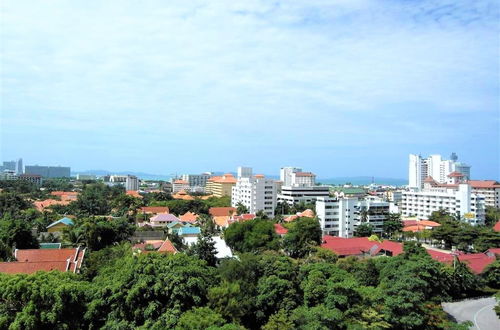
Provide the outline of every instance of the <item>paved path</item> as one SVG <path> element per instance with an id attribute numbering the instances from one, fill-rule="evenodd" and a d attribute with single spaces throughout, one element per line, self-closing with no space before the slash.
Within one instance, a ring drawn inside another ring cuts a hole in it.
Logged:
<path id="1" fill-rule="evenodd" d="M 475 325 L 470 329 L 483 330 L 496 330 L 500 329 L 500 320 L 496 315 L 493 308 L 496 304 L 495 298 L 492 297 L 488 298 L 484 298 L 469 300 L 464 300 L 459 302 L 449 303 L 442 303 L 445 312 L 446 312 L 456 319 L 457 322 L 472 321 Z"/>

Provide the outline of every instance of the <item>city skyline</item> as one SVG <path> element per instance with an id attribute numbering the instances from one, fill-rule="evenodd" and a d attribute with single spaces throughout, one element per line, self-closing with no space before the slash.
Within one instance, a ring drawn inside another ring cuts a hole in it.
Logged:
<path id="1" fill-rule="evenodd" d="M 6 0 L 1 7 L 2 68 L 0 158 L 7 160 L 25 155 L 25 164 L 69 165 L 77 171 L 104 169 L 115 172 L 137 170 L 155 174 L 180 172 L 197 173 L 207 170 L 232 170 L 243 163 L 267 174 L 277 173 L 281 166 L 300 166 L 315 172 L 319 178 L 335 176 L 365 176 L 407 178 L 408 154 L 441 154 L 446 157 L 453 152 L 472 167 L 472 177 L 476 179 L 499 179 L 500 162 L 498 92 L 499 88 L 498 3 L 494 1 L 348 1 L 248 2 L 226 1 L 124 3 L 120 2 L 22 2 Z"/>

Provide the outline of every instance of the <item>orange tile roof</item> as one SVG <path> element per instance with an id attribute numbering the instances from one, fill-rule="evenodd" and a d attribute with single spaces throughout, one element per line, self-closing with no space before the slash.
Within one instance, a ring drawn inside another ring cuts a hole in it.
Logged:
<path id="1" fill-rule="evenodd" d="M 264 178 L 266 177 L 262 174 L 257 174 L 253 176 L 256 178 Z"/>
<path id="2" fill-rule="evenodd" d="M 494 180 L 470 180 L 466 182 L 469 184 L 470 184 L 472 188 L 489 188 L 493 189 L 494 188 L 500 188 L 500 183 Z"/>
<path id="3" fill-rule="evenodd" d="M 295 215 L 291 215 L 285 218 L 284 219 L 285 222 L 291 222 L 297 219 L 300 216 Z"/>
<path id="4" fill-rule="evenodd" d="M 306 209 L 306 210 L 301 213 L 300 212 L 300 217 L 305 217 L 314 218 L 315 214 L 314 213 L 311 209 Z"/>
<path id="5" fill-rule="evenodd" d="M 171 196 L 175 199 L 189 200 L 193 200 L 196 199 L 192 196 L 188 194 L 183 190 L 182 190 L 177 193 Z"/>
<path id="6" fill-rule="evenodd" d="M 36 209 L 40 211 L 42 211 L 47 208 L 53 205 L 66 205 L 70 204 L 70 201 L 68 200 L 63 200 L 45 199 L 47 200 L 39 201 L 35 201 L 34 204 Z"/>
<path id="7" fill-rule="evenodd" d="M 274 224 L 274 227 L 276 234 L 280 235 L 284 235 L 288 233 L 288 229 L 287 229 L 280 224 Z"/>
<path id="8" fill-rule="evenodd" d="M 451 173 L 447 176 L 450 177 L 464 177 L 464 175 L 462 173 L 455 171 Z"/>
<path id="9" fill-rule="evenodd" d="M 223 183 L 236 184 L 237 180 L 232 174 L 225 174 L 222 176 L 217 176 L 211 177 L 208 181 L 216 183 Z"/>
<path id="10" fill-rule="evenodd" d="M 216 216 L 229 216 L 236 213 L 236 208 L 232 207 L 211 207 L 209 210 L 209 214 L 215 217 Z"/>
<path id="11" fill-rule="evenodd" d="M 126 196 L 127 195 L 138 198 L 143 198 L 139 193 L 138 191 L 131 190 L 127 190 L 126 192 Z"/>
<path id="12" fill-rule="evenodd" d="M 435 227 L 442 226 L 438 223 L 433 221 L 427 220 L 421 220 L 418 223 L 419 225 L 423 225 L 429 227 Z"/>
<path id="13" fill-rule="evenodd" d="M 199 216 L 196 214 L 192 212 L 188 211 L 183 215 L 179 216 L 179 218 L 181 221 L 190 222 L 195 222 L 198 218 Z"/>
<path id="14" fill-rule="evenodd" d="M 295 176 L 308 177 L 312 177 L 316 175 L 311 172 L 297 172 L 296 171 Z"/>
<path id="15" fill-rule="evenodd" d="M 158 252 L 168 253 L 172 253 L 174 254 L 178 252 L 178 251 L 170 240 L 166 239 L 158 250 Z"/>
<path id="16" fill-rule="evenodd" d="M 141 212 L 146 213 L 154 214 L 163 213 L 169 213 L 169 208 L 160 206 L 159 207 L 151 206 L 147 206 L 145 207 L 141 207 Z"/>
<path id="17" fill-rule="evenodd" d="M 500 232 L 500 221 L 499 221 L 494 225 L 493 230 L 497 232 Z"/>
<path id="18" fill-rule="evenodd" d="M 177 179 L 179 180 L 176 180 L 172 183 L 177 184 L 182 184 L 186 185 L 190 183 L 189 182 L 181 179 Z"/>
<path id="19" fill-rule="evenodd" d="M 224 227 L 228 225 L 229 224 L 230 216 L 213 216 L 213 220 L 217 226 L 218 225 L 220 227 Z"/>

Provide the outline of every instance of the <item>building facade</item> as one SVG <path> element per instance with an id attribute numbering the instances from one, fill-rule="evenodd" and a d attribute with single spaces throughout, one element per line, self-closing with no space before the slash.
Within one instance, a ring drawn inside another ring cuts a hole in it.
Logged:
<path id="1" fill-rule="evenodd" d="M 174 180 L 172 183 L 172 192 L 175 194 L 181 191 L 183 191 L 188 192 L 190 188 L 189 183 L 189 182 L 184 180 L 178 179 L 179 180 Z"/>
<path id="2" fill-rule="evenodd" d="M 473 193 L 470 185 L 466 183 L 462 183 L 455 185 L 440 185 L 435 182 L 431 178 L 427 178 L 424 183 L 424 188 L 420 190 L 408 191 L 402 191 L 401 211 L 404 216 L 416 216 L 423 219 L 428 219 L 432 213 L 441 209 L 468 222 L 472 225 L 484 224 L 485 216 L 485 200 L 484 196 Z"/>
<path id="3" fill-rule="evenodd" d="M 137 177 L 132 175 L 128 175 L 126 178 L 125 185 L 125 189 L 128 191 L 135 191 L 139 190 L 139 180 Z"/>
<path id="4" fill-rule="evenodd" d="M 276 202 L 278 186 L 275 180 L 265 178 L 262 174 L 249 177 L 243 176 L 239 177 L 235 185 L 232 189 L 232 196 L 231 201 L 233 207 L 237 207 L 240 202 L 247 207 L 250 213 L 254 214 L 262 210 L 268 217 L 274 217 L 274 211 L 276 207 Z M 249 172 L 247 167 L 247 169 L 246 176 Z"/>
<path id="5" fill-rule="evenodd" d="M 487 207 L 491 207 L 500 208 L 500 183 L 494 180 L 470 180 L 467 182 L 471 185 L 473 194 L 479 195 L 484 197 L 485 205 Z"/>
<path id="6" fill-rule="evenodd" d="M 210 173 L 204 173 L 200 174 L 182 174 L 181 179 L 188 182 L 190 187 L 205 187 L 208 179 L 210 178 Z"/>
<path id="7" fill-rule="evenodd" d="M 69 178 L 71 175 L 71 167 L 53 166 L 48 166 L 30 165 L 26 165 L 24 173 L 29 174 L 33 174 L 42 176 L 44 178 Z"/>
<path id="8" fill-rule="evenodd" d="M 208 179 L 205 188 L 206 193 L 214 195 L 215 197 L 232 196 L 232 189 L 236 184 L 237 180 L 233 175 L 228 173 L 221 176 L 212 177 Z"/>
<path id="9" fill-rule="evenodd" d="M 306 186 L 302 187 L 298 186 L 282 186 L 280 192 L 277 196 L 277 202 L 285 202 L 292 206 L 292 205 L 297 204 L 302 202 L 309 203 L 314 203 L 318 197 L 329 197 L 329 186 Z"/>
<path id="10" fill-rule="evenodd" d="M 449 174 L 453 172 L 459 172 L 463 174 L 466 181 L 470 179 L 470 166 L 464 163 L 457 162 L 458 157 L 453 153 L 450 160 L 443 159 L 441 155 L 431 155 L 426 158 L 422 158 L 421 155 L 409 154 L 409 181 L 408 186 L 411 188 L 421 189 L 426 178 L 430 176 L 437 182 L 443 184 L 447 182 Z"/>
<path id="11" fill-rule="evenodd" d="M 373 229 L 373 233 L 380 235 L 383 231 L 383 225 L 387 218 L 389 213 L 389 203 L 377 198 L 371 199 L 345 198 L 323 197 L 319 197 L 316 202 L 316 213 L 319 219 L 323 234 L 328 235 L 348 238 L 353 236 L 356 229 L 360 224 L 366 223 L 371 225 Z"/>

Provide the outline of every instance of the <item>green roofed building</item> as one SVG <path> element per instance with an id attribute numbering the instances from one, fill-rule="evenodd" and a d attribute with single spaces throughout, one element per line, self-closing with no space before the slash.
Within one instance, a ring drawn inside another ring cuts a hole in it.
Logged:
<path id="1" fill-rule="evenodd" d="M 331 187 L 330 189 L 330 193 L 334 196 L 338 198 L 345 197 L 356 197 L 360 198 L 364 197 L 367 193 L 363 188 L 357 187 Z"/>

